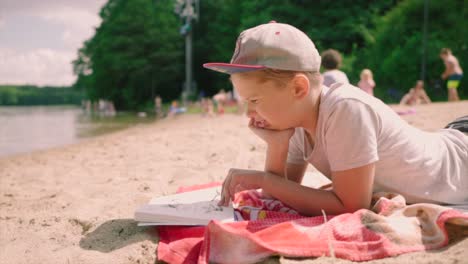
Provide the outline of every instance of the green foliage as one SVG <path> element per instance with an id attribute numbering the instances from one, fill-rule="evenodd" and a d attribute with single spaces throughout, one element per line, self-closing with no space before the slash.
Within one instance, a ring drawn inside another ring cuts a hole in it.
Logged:
<path id="1" fill-rule="evenodd" d="M 353 75 L 357 76 L 362 68 L 369 68 L 373 70 L 377 85 L 375 94 L 387 101 L 394 101 L 399 99 L 397 95 L 404 94 L 421 76 L 421 64 L 423 53 L 423 34 L 424 0 L 408 0 L 402 2 L 380 19 L 374 34 L 375 41 L 369 42 L 364 49 L 358 49 L 354 67 Z M 449 1 L 428 1 L 428 26 L 426 60 L 427 71 L 426 76 L 426 89 L 431 98 L 437 100 L 446 100 L 446 93 L 445 84 L 440 80 L 440 76 L 444 69 L 443 63 L 439 56 L 440 48 L 447 47 L 451 49 L 462 65 L 468 61 L 467 42 L 467 30 L 468 26 L 466 18 L 468 10 L 468 2 L 463 0 L 451 0 Z M 468 93 L 463 94 L 463 89 L 459 89 L 460 94 L 466 98 Z"/>
<path id="2" fill-rule="evenodd" d="M 227 62 L 231 58 L 237 36 L 244 29 L 274 20 L 294 25 L 308 34 L 320 51 L 330 48 L 338 49 L 343 55 L 343 69 L 353 83 L 357 83 L 362 68 L 371 68 L 377 83 L 376 95 L 387 101 L 395 100 L 419 79 L 422 51 L 423 0 L 379 0 L 375 1 L 359 0 L 328 1 L 288 0 L 200 0 L 200 16 L 198 21 L 193 21 L 191 28 L 193 36 L 193 76 L 197 84 L 198 91 L 209 97 L 222 89 L 228 90 L 232 89 L 226 75 L 203 69 L 202 64 L 208 62 Z M 73 63 L 75 74 L 79 77 L 73 87 L 84 92 L 92 101 L 101 98 L 114 101 L 117 109 L 140 110 L 151 108 L 155 96 L 159 94 L 166 103 L 180 97 L 185 78 L 185 38 L 179 32 L 184 23 L 173 10 L 175 0 L 109 0 L 100 13 L 102 21 L 93 38 L 84 43 Z M 463 66 L 467 60 L 466 22 L 467 1 L 461 0 L 442 1 L 429 1 L 429 19 L 427 53 L 427 69 L 428 93 L 435 99 L 445 99 L 446 92 L 438 78 L 444 66 L 438 56 L 441 47 L 450 47 Z"/>
<path id="3" fill-rule="evenodd" d="M 181 88 L 179 84 L 183 74 L 183 41 L 177 30 L 179 24 L 178 19 L 172 12 L 173 2 L 169 0 L 152 1 L 146 0 L 135 0 L 131 1 L 119 0 L 109 0 L 100 13 L 102 24 L 97 28 L 95 36 L 79 51 L 78 57 L 74 62 L 75 73 L 79 77 L 74 87 L 85 90 L 92 101 L 101 98 L 113 101 L 118 110 L 127 109 L 139 110 L 139 108 L 158 94 L 166 98 L 175 98 L 180 94 Z"/>
<path id="4" fill-rule="evenodd" d="M 0 105 L 62 105 L 69 104 L 80 105 L 83 95 L 80 91 L 75 90 L 68 87 L 41 87 L 41 88 L 34 86 L 21 86 L 5 85 L 0 87 Z"/>
<path id="5" fill-rule="evenodd" d="M 203 84 L 202 87 L 207 94 L 213 94 L 223 88 L 229 91 L 230 85 L 225 75 L 203 69 L 201 65 L 207 62 L 214 61 L 225 62 L 230 60 L 235 46 L 236 38 L 242 30 L 274 20 L 278 22 L 291 24 L 303 30 L 315 43 L 319 51 L 329 48 L 333 48 L 350 56 L 355 49 L 364 47 L 367 42 L 373 41 L 371 31 L 375 26 L 376 17 L 382 15 L 398 2 L 386 0 L 376 1 L 352 0 L 342 1 L 318 1 L 296 0 L 259 0 L 255 1 L 223 0 L 201 0 L 201 20 L 195 24 L 195 68 L 197 81 Z M 351 69 L 352 60 L 345 56 L 344 71 Z"/>

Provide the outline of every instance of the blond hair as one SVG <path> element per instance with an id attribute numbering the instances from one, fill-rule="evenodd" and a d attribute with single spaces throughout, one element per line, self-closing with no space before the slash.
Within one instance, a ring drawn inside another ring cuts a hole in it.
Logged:
<path id="1" fill-rule="evenodd" d="M 371 79 L 373 79 L 373 75 L 371 70 L 366 68 L 367 69 L 363 69 L 361 72 L 360 77 L 361 79 L 365 79 L 362 77 L 367 76 Z"/>
<path id="2" fill-rule="evenodd" d="M 441 55 L 446 55 L 451 54 L 451 50 L 448 48 L 442 48 L 440 52 Z"/>
<path id="3" fill-rule="evenodd" d="M 261 83 L 268 82 L 266 81 L 271 81 L 275 82 L 278 86 L 283 87 L 289 83 L 297 74 L 304 74 L 309 80 L 311 86 L 318 86 L 321 82 L 321 78 L 319 72 L 308 72 L 294 71 L 282 70 L 266 68 L 261 70 L 239 73 L 238 74 L 243 76 L 247 78 L 255 78 Z"/>

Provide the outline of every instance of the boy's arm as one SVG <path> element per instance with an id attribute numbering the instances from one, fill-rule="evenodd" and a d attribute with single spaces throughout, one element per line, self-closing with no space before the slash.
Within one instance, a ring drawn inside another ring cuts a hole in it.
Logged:
<path id="1" fill-rule="evenodd" d="M 408 102 L 411 96 L 408 92 L 407 94 L 405 94 L 402 98 L 400 102 L 400 105 L 406 105 Z"/>
<path id="2" fill-rule="evenodd" d="M 299 183 L 301 183 L 305 170 L 307 167 L 307 163 L 303 164 L 291 164 L 286 162 L 288 153 L 289 144 L 287 143 L 281 145 L 273 144 L 268 145 L 266 155 L 265 168 L 264 170 L 272 176 L 282 178 Z M 269 193 L 263 189 L 262 194 L 267 197 L 272 197 Z"/>
<path id="3" fill-rule="evenodd" d="M 333 190 L 320 190 L 303 186 L 291 181 L 282 178 L 269 175 L 265 175 L 262 185 L 263 189 L 277 199 L 282 201 L 299 212 L 304 215 L 321 215 L 323 210 L 327 214 L 334 215 L 351 212 L 355 211 L 362 208 L 369 208 L 371 203 L 372 189 L 375 171 L 375 162 L 367 165 L 360 167 L 338 172 L 332 172 Z"/>
<path id="4" fill-rule="evenodd" d="M 308 164 L 306 163 L 300 164 L 286 163 L 288 152 L 288 145 L 282 145 L 280 146 L 268 146 L 267 149 L 265 167 L 265 171 L 298 183 L 301 183 Z"/>
<path id="5" fill-rule="evenodd" d="M 431 100 L 425 91 L 423 91 L 422 95 L 424 103 L 428 104 L 431 103 Z"/>
<path id="6" fill-rule="evenodd" d="M 267 147 L 265 165 L 265 171 L 281 177 L 286 177 L 286 161 L 288 153 L 288 149 L 289 145 L 286 141 L 285 144 L 269 144 Z"/>
<path id="7" fill-rule="evenodd" d="M 304 174 L 307 167 L 307 163 L 301 164 L 295 164 L 287 163 L 287 159 L 289 147 L 289 140 L 291 136 L 293 131 L 292 130 L 286 133 L 284 132 L 272 132 L 277 134 L 282 133 L 286 135 L 281 135 L 275 140 L 270 141 L 267 146 L 265 165 L 264 171 L 273 175 L 293 181 L 299 183 L 301 183 Z M 266 191 L 262 190 L 263 194 L 266 196 L 270 196 Z M 261 131 L 269 133 L 271 131 Z M 258 133 L 260 131 L 255 131 Z"/>
<path id="8" fill-rule="evenodd" d="M 297 164 L 287 163 L 287 170 L 286 168 L 287 173 L 286 173 L 288 181 L 289 180 L 301 184 L 306 170 L 308 165 L 308 163 L 301 164 Z"/>
<path id="9" fill-rule="evenodd" d="M 254 127 L 253 120 L 251 120 L 249 126 L 250 129 L 258 136 L 266 142 L 267 146 L 265 165 L 264 171 L 283 177 L 285 177 L 286 173 L 286 162 L 288 153 L 289 145 L 289 141 L 294 133 L 294 129 L 279 130 L 272 130 Z"/>

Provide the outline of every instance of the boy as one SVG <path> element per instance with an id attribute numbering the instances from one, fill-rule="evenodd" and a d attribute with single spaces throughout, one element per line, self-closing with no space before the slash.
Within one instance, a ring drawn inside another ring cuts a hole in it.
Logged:
<path id="1" fill-rule="evenodd" d="M 459 101 L 459 97 L 458 94 L 457 89 L 461 80 L 463 76 L 463 71 L 456 57 L 452 55 L 451 49 L 446 48 L 442 48 L 440 54 L 440 58 L 444 61 L 445 67 L 445 71 L 441 74 L 442 79 L 447 80 L 448 98 L 449 101 Z"/>
<path id="2" fill-rule="evenodd" d="M 370 207 L 372 191 L 387 191 L 400 193 L 410 202 L 432 202 L 442 204 L 468 204 L 468 138 L 458 130 L 445 129 L 435 133 L 424 132 L 409 125 L 384 103 L 350 84 L 336 84 L 329 88 L 322 84 L 322 77 L 319 73 L 321 58 L 312 41 L 301 31 L 291 25 L 276 23 L 268 23 L 244 31 L 239 36 L 231 63 L 206 63 L 204 67 L 229 74 L 234 87 L 247 106 L 247 115 L 250 119 L 249 128 L 267 143 L 265 171 L 237 169 L 231 169 L 224 182 L 220 205 L 227 205 L 236 193 L 241 190 L 261 188 L 265 193 L 285 203 L 303 215 L 320 215 L 323 209 L 327 214 L 335 215 Z M 323 190 L 306 187 L 300 184 L 309 163 L 332 180 L 332 190 Z"/>

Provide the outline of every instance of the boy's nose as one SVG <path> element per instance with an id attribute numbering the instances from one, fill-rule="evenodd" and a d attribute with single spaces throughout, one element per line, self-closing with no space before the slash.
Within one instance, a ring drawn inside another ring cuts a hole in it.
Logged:
<path id="1" fill-rule="evenodd" d="M 246 116 L 249 118 L 254 118 L 256 114 L 256 113 L 252 108 L 248 106 L 246 112 Z"/>

